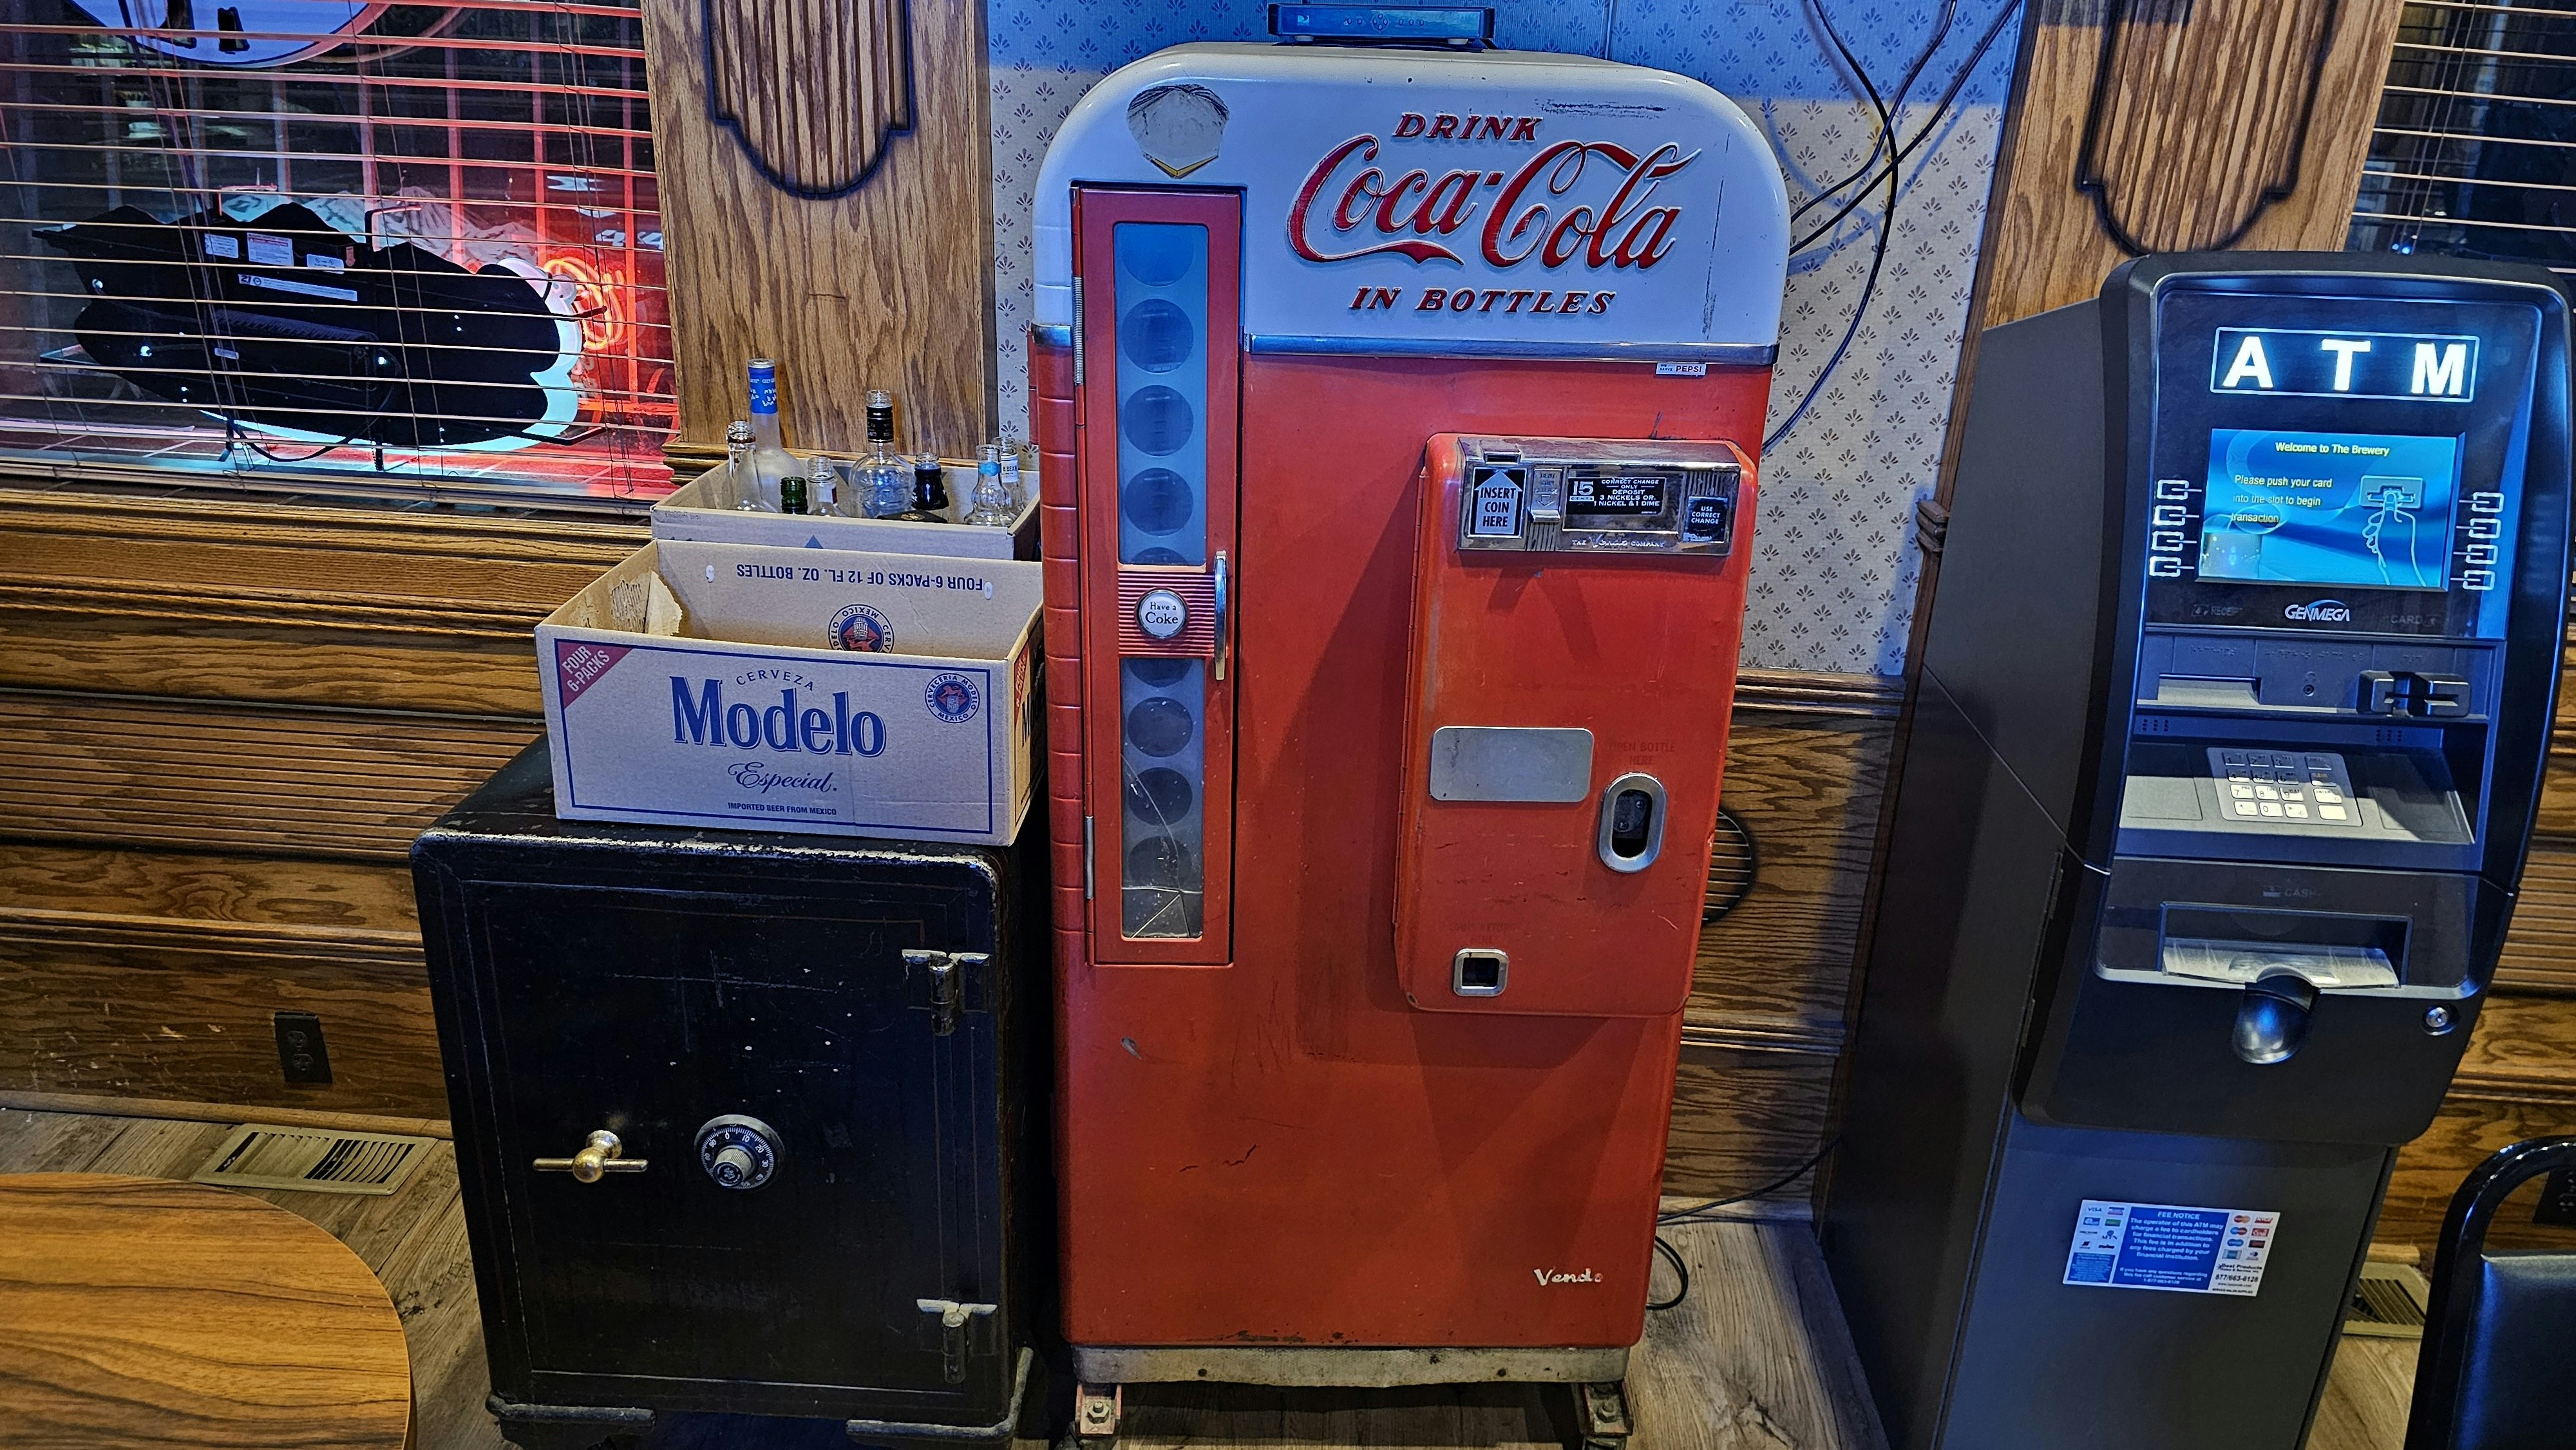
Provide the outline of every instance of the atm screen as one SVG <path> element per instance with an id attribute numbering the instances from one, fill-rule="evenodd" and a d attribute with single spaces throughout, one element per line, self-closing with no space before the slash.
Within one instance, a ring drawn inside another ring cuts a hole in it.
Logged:
<path id="1" fill-rule="evenodd" d="M 2460 439 L 2454 436 L 2417 436 L 2219 428 L 2211 435 L 2198 570 L 2201 579 L 2440 591 L 2447 589 Z"/>

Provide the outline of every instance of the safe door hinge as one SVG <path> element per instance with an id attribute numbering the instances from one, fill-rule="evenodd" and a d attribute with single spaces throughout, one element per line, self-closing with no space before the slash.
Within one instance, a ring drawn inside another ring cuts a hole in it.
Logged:
<path id="1" fill-rule="evenodd" d="M 1095 838 L 1093 817 L 1086 815 L 1083 820 L 1083 894 L 1086 901 L 1093 900 L 1095 892 L 1094 859 Z"/>
<path id="2" fill-rule="evenodd" d="M 1931 496 L 1916 500 L 1914 513 L 1916 542 L 1924 552 L 1937 556 L 1943 552 L 1946 541 L 1946 531 L 1949 520 L 1949 510 L 1943 503 Z"/>
<path id="3" fill-rule="evenodd" d="M 902 953 L 909 990 L 917 980 L 926 987 L 926 1001 L 915 1002 L 930 1011 L 934 1036 L 952 1035 L 965 1004 L 969 975 L 980 975 L 989 961 L 989 954 L 977 952 L 951 953 L 909 948 Z"/>
<path id="4" fill-rule="evenodd" d="M 939 1315 L 943 1341 L 943 1375 L 948 1383 L 961 1383 L 965 1377 L 965 1360 L 968 1353 L 971 1321 L 976 1318 L 988 1318 L 997 1312 L 997 1305 L 988 1303 L 967 1303 L 941 1298 L 920 1298 L 916 1302 L 920 1312 Z"/>

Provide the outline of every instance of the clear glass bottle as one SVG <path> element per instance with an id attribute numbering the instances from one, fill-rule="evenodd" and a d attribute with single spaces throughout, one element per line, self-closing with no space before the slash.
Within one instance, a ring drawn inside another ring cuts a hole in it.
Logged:
<path id="1" fill-rule="evenodd" d="M 998 444 L 986 444 L 981 447 L 977 469 L 977 480 L 970 510 L 961 522 L 970 525 L 1009 528 L 1014 520 L 1015 510 L 1002 485 L 1001 449 Z"/>
<path id="2" fill-rule="evenodd" d="M 748 365 L 750 420 L 755 436 L 753 471 L 757 486 L 756 501 L 759 508 L 775 510 L 779 507 L 778 485 L 781 479 L 802 474 L 802 466 L 786 449 L 782 441 L 775 362 L 765 358 L 753 358 Z"/>
<path id="3" fill-rule="evenodd" d="M 1015 511 L 1033 502 L 1031 482 L 1038 466 L 1038 451 L 1033 444 L 1019 439 L 1007 429 L 999 438 L 1004 480 L 1011 489 Z"/>
<path id="4" fill-rule="evenodd" d="M 1007 500 L 1007 507 L 1015 520 L 1028 501 L 1022 478 L 1022 461 L 1020 449 L 1006 437 L 1001 444 L 999 456 L 1000 485 Z"/>
<path id="5" fill-rule="evenodd" d="M 782 514 L 803 515 L 809 512 L 808 480 L 800 475 L 789 475 L 779 480 L 779 510 Z"/>
<path id="6" fill-rule="evenodd" d="M 843 480 L 845 473 L 842 463 L 828 455 L 816 454 L 806 461 L 805 474 L 808 481 L 809 511 L 814 515 L 835 516 L 842 513 Z"/>
<path id="7" fill-rule="evenodd" d="M 946 515 L 951 504 L 945 486 L 943 466 L 935 455 L 922 455 L 913 461 L 913 488 L 910 508 L 889 517 L 909 521 L 946 524 L 952 522 Z"/>
<path id="8" fill-rule="evenodd" d="M 736 420 L 728 425 L 726 432 L 727 458 L 722 485 L 735 510 L 760 511 L 759 492 L 754 470 L 753 454 L 757 444 L 757 435 L 748 421 Z"/>
<path id="9" fill-rule="evenodd" d="M 910 506 L 912 485 L 910 465 L 893 452 L 893 397 L 887 390 L 871 390 L 866 399 L 865 424 L 870 453 L 854 467 L 857 511 L 874 518 L 886 518 L 902 512 Z"/>

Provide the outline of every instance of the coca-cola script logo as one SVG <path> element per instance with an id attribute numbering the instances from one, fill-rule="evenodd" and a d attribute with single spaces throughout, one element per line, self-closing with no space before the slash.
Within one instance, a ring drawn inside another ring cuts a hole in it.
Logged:
<path id="1" fill-rule="evenodd" d="M 1435 177 L 1428 167 L 1412 167 L 1390 176 L 1395 160 L 1381 164 L 1381 137 L 1362 133 L 1326 152 L 1306 178 L 1288 215 L 1289 244 L 1303 260 L 1329 264 L 1382 253 L 1465 264 L 1461 249 L 1471 245 L 1492 268 L 1512 268 L 1533 257 L 1550 270 L 1577 261 L 1590 268 L 1650 268 L 1671 252 L 1681 207 L 1651 204 L 1660 183 L 1687 168 L 1698 155 L 1668 143 L 1642 154 L 1614 141 L 1549 141 L 1509 171 L 1478 165 L 1453 166 Z M 1538 141 L 1538 117 L 1470 117 L 1427 117 L 1410 113 L 1400 117 L 1392 139 L 1443 143 L 1482 139 Z"/>

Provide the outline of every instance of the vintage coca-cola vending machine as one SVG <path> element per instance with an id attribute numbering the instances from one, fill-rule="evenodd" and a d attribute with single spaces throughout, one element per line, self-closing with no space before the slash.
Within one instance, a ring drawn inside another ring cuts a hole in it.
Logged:
<path id="1" fill-rule="evenodd" d="M 1199 44 L 1166 50 L 1110 75 L 1073 109 L 1046 158 L 1036 196 L 1033 428 L 1042 447 L 1065 1323 L 1081 1381 L 1077 1429 L 1114 1435 L 1120 1383 L 1167 1380 L 1342 1385 L 1539 1378 L 1593 1385 L 1588 1432 L 1615 1439 L 1627 1349 L 1640 1338 L 1681 1021 L 1702 910 L 1749 564 L 1755 478 L 1785 267 L 1785 188 L 1764 137 L 1728 99 L 1682 76 L 1590 59 L 1485 49 L 1459 45 Z"/>

